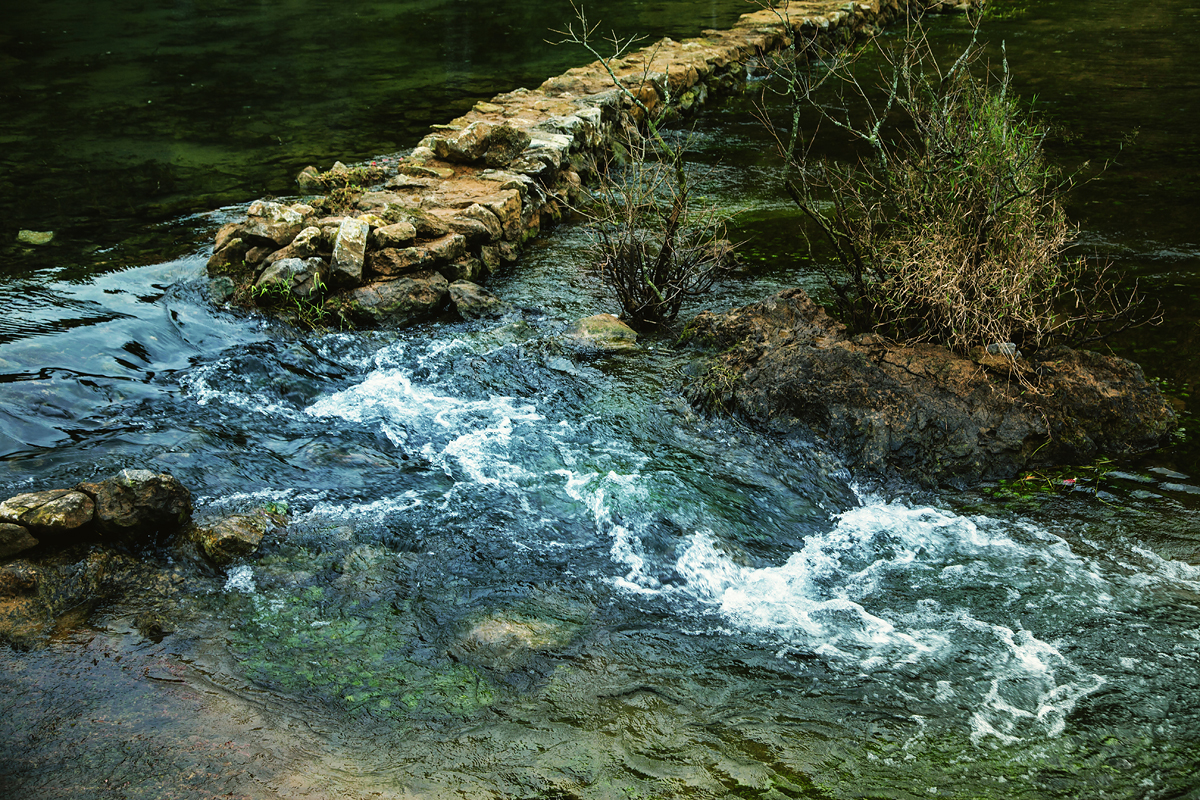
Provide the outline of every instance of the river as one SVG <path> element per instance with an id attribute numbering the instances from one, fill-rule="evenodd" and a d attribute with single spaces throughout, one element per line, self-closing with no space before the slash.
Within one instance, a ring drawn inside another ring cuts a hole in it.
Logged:
<path id="1" fill-rule="evenodd" d="M 0 273 L 0 487 L 11 494 L 141 466 L 173 473 L 194 491 L 199 516 L 268 506 L 290 517 L 254 560 L 220 572 L 157 552 L 158 578 L 139 596 L 76 610 L 47 638 L 0 650 L 0 789 L 19 798 L 781 798 L 1187 798 L 1200 796 L 1200 457 L 1190 439 L 1130 464 L 1074 493 L 989 485 L 970 492 L 880 492 L 812 440 L 764 435 L 690 409 L 677 392 L 689 358 L 664 341 L 646 341 L 636 356 L 581 356 L 560 335 L 570 321 L 614 306 L 585 263 L 586 234 L 566 225 L 539 240 L 489 287 L 520 310 L 499 321 L 464 322 L 449 315 L 398 331 L 301 333 L 208 303 L 202 272 L 210 233 L 261 194 L 284 194 L 299 167 L 391 153 L 477 99 L 557 72 L 580 57 L 540 43 L 570 5 L 508 11 L 477 3 L 123 3 L 113 12 L 76 2 L 16 12 L 2 47 L 3 268 Z M 1114 0 L 1004 5 L 982 32 L 1006 48 L 1019 91 L 1056 125 L 1050 151 L 1063 165 L 1110 162 L 1075 192 L 1070 209 L 1088 246 L 1165 303 L 1165 324 L 1123 335 L 1112 347 L 1143 362 L 1185 414 L 1197 376 L 1198 253 L 1193 227 L 1200 93 L 1195 8 L 1180 0 L 1134 10 Z M 819 287 L 797 248 L 796 216 L 775 184 L 767 140 L 742 97 L 707 110 L 695 125 L 695 165 L 705 193 L 737 211 L 745 265 L 706 304 L 724 309 L 797 283 Z M 607 24 L 679 37 L 734 20 L 742 3 L 622 2 L 604 10 Z M 940 18 L 930 30 L 950 51 L 969 36 L 961 18 Z M 17 228 L 55 229 L 55 242 L 37 250 L 12 244 Z M 169 622 L 167 636 L 139 634 L 138 617 L 150 612 Z"/>

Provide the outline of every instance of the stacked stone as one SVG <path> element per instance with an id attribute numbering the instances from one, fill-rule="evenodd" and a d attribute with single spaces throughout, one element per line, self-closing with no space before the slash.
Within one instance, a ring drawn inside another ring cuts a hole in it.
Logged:
<path id="1" fill-rule="evenodd" d="M 515 261 L 523 245 L 581 201 L 581 190 L 599 158 L 606 156 L 617 132 L 638 124 L 641 110 L 614 85 L 606 67 L 598 62 L 549 79 L 536 89 L 520 89 L 477 104 L 472 111 L 429 134 L 386 180 L 358 198 L 354 207 L 339 215 L 319 216 L 312 204 L 259 201 L 251 205 L 246 219 L 220 228 L 208 267 L 219 296 L 230 296 L 236 287 L 227 273 L 237 275 L 246 288 L 273 289 L 303 300 L 321 300 L 328 310 L 365 324 L 401 324 L 444 307 L 451 298 L 451 282 L 482 282 L 503 264 Z M 712 97 L 744 86 L 747 59 L 781 48 L 791 36 L 848 40 L 866 34 L 898 14 L 949 5 L 928 0 L 880 0 L 843 4 L 813 0 L 745 14 L 731 31 L 708 30 L 700 37 L 679 42 L 667 39 L 612 63 L 617 79 L 651 111 L 690 114 Z M 301 186 L 314 186 L 315 168 L 300 173 Z"/>
<path id="2" fill-rule="evenodd" d="M 102 481 L 82 483 L 71 489 L 58 489 L 20 494 L 0 503 L 0 560 L 47 542 L 68 541 L 82 534 L 94 533 L 100 536 L 156 535 L 160 529 L 174 530 L 190 518 L 191 500 L 189 491 L 170 474 L 158 474 L 145 470 L 128 469 Z"/>

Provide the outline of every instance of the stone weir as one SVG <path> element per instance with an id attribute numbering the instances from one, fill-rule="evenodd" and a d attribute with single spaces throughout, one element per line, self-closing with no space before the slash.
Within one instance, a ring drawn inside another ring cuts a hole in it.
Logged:
<path id="1" fill-rule="evenodd" d="M 615 132 L 637 124 L 639 108 L 615 87 L 603 64 L 596 62 L 549 79 L 536 89 L 518 89 L 478 104 L 467 114 L 435 129 L 407 156 L 352 168 L 339 164 L 324 174 L 309 166 L 297 178 L 302 192 L 311 193 L 298 202 L 257 201 L 249 206 L 246 219 L 221 227 L 207 267 L 215 300 L 277 309 L 297 321 L 400 325 L 446 306 L 453 281 L 481 282 L 503 263 L 516 261 L 523 245 L 583 199 L 581 188 L 607 153 Z M 928 0 L 874 0 L 845 4 L 812 0 L 744 14 L 733 28 L 678 42 L 667 38 L 610 64 L 620 81 L 652 112 L 692 113 L 710 97 L 742 88 L 750 58 L 782 47 L 789 38 L 788 27 L 806 39 L 823 36 L 836 44 L 874 33 L 880 25 L 909 12 L 966 10 L 966 6 Z"/>

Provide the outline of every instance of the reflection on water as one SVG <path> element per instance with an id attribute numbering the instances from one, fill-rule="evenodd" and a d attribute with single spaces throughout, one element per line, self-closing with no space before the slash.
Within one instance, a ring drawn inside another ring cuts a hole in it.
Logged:
<path id="1" fill-rule="evenodd" d="M 572 19 L 570 0 L 497 4 L 481 0 L 353 3 L 294 0 L 284 3 L 196 2 L 146 3 L 122 0 L 116 3 L 61 2 L 7 9 L 0 45 L 0 253 L 17 256 L 11 245 L 19 228 L 59 231 L 59 247 L 115 243 L 138 222 L 294 190 L 293 178 L 304 165 L 359 160 L 413 146 L 433 123 L 445 122 L 499 92 L 536 84 L 567 67 L 587 60 L 580 51 L 549 45 L 550 29 Z M 726 27 L 748 8 L 741 0 L 606 2 L 601 15 L 604 25 L 625 34 L 692 36 L 705 27 Z"/>
<path id="2" fill-rule="evenodd" d="M 141 465 L 173 472 L 196 493 L 201 516 L 267 507 L 290 516 L 254 560 L 219 573 L 173 552 L 156 553 L 134 597 L 71 611 L 51 633 L 0 653 L 0 787 L 18 797 L 948 797 L 1190 797 L 1200 765 L 1200 595 L 1192 451 L 1181 447 L 1126 469 L 1105 498 L 1077 495 L 1007 506 L 986 493 L 892 498 L 867 493 L 818 441 L 763 435 L 694 413 L 676 394 L 687 356 L 652 340 L 635 356 L 601 360 L 576 353 L 560 336 L 570 320 L 611 307 L 583 260 L 579 231 L 559 229 L 491 286 L 521 310 L 500 321 L 466 323 L 448 316 L 404 331 L 299 334 L 207 304 L 197 243 L 233 209 L 140 231 L 142 252 L 188 252 L 175 260 L 112 251 L 19 264 L 0 288 L 12 312 L 0 321 L 0 481 L 9 493 Z M 138 41 L 215 76 L 250 54 L 221 91 L 263 115 L 292 107 L 279 74 L 294 52 L 323 53 L 339 37 L 361 37 L 375 55 L 320 59 L 300 84 L 331 134 L 297 145 L 266 142 L 270 131 L 212 116 L 209 135 L 222 154 L 196 158 L 238 197 L 254 195 L 301 164 L 397 147 L 358 130 L 364 105 L 399 132 L 406 113 L 444 118 L 441 109 L 396 93 L 405 79 L 467 97 L 474 89 L 417 72 L 372 79 L 397 28 L 455 22 L 457 29 L 427 43 L 448 76 L 503 60 L 504 47 L 464 55 L 487 19 L 496 42 L 550 15 L 545 9 L 492 18 L 472 7 L 293 5 L 137 7 L 127 57 L 157 76 Z M 1055 138 L 1064 159 L 1096 155 L 1129 123 L 1149 128 L 1079 200 L 1090 238 L 1125 271 L 1142 275 L 1171 302 L 1168 327 L 1122 339 L 1121 348 L 1167 353 L 1147 365 L 1179 383 L 1195 368 L 1192 348 L 1194 247 L 1170 213 L 1171 188 L 1119 214 L 1102 213 L 1113 186 L 1171 172 L 1168 159 L 1192 157 L 1163 97 L 1123 88 L 1112 117 L 1096 120 L 1054 87 L 1162 71 L 1191 57 L 1140 23 L 1115 46 L 1122 55 L 1142 41 L 1148 64 L 1095 49 L 1128 12 L 1104 2 L 1069 35 L 1073 9 L 1050 2 L 997 26 L 1024 89 L 1097 141 Z M 777 251 L 795 246 L 794 215 L 772 187 L 765 138 L 735 102 L 703 118 L 696 133 L 705 192 L 745 212 L 748 263 L 710 304 L 739 304 L 811 276 Z M 54 102 L 86 122 L 125 90 L 98 91 L 119 76 L 86 60 L 111 19 L 54 8 L 37 31 L 76 30 L 46 57 L 82 59 Z M 190 94 L 155 94 L 145 106 L 217 106 L 208 77 Z M 696 7 L 631 5 L 629 25 Z M 544 76 L 540 44 L 504 68 Z M 224 196 L 189 178 L 150 193 Z M 936 33 L 951 44 L 965 35 L 960 22 L 942 21 Z M 23 34 L 0 45 L 33 63 Z M 256 25 L 282 11 L 287 20 L 272 37 Z M 355 86 L 342 106 L 323 83 Z M 131 166 L 131 196 L 146 189 Z"/>

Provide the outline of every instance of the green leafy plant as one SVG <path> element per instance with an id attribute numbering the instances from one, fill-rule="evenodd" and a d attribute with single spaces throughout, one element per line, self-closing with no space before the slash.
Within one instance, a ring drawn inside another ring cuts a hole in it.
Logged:
<path id="1" fill-rule="evenodd" d="M 324 302 L 328 289 L 318 273 L 313 279 L 313 287 L 311 293 L 306 296 L 297 295 L 285 282 L 275 282 L 262 285 L 250 285 L 246 291 L 251 304 L 273 311 L 297 324 L 312 330 L 327 329 L 334 315 Z M 338 319 L 343 320 L 339 314 Z"/>

